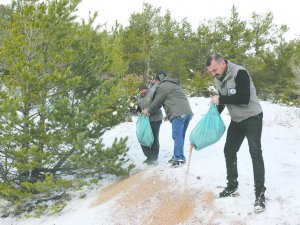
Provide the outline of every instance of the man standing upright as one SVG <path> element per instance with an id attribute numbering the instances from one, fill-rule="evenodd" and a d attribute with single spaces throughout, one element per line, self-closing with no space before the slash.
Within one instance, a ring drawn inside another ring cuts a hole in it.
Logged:
<path id="1" fill-rule="evenodd" d="M 208 57 L 206 64 L 207 68 L 215 79 L 216 86 L 220 96 L 213 96 L 212 100 L 218 107 L 220 114 L 226 105 L 231 117 L 231 122 L 228 128 L 226 141 L 224 149 L 227 171 L 227 186 L 219 195 L 219 197 L 237 196 L 238 195 L 237 191 L 238 187 L 237 153 L 245 137 L 248 139 L 248 144 L 253 166 L 255 193 L 256 200 L 255 198 L 254 208 L 255 212 L 262 212 L 265 208 L 265 170 L 261 147 L 262 122 L 263 116 L 262 108 L 256 95 L 256 90 L 249 74 L 242 66 L 234 64 L 226 60 L 221 56 L 216 54 Z"/>
<path id="2" fill-rule="evenodd" d="M 143 110 L 144 115 L 151 115 L 157 111 L 163 105 L 166 115 L 164 120 L 169 120 L 172 124 L 172 137 L 174 141 L 174 151 L 172 159 L 168 162 L 172 163 L 172 167 L 177 167 L 184 164 L 186 160 L 184 154 L 184 144 L 185 134 L 190 121 L 193 115 L 189 102 L 180 85 L 178 80 L 168 77 L 165 72 L 159 72 L 156 76 L 156 81 L 158 84 L 156 88 L 156 94 L 153 102 L 148 108 Z"/>

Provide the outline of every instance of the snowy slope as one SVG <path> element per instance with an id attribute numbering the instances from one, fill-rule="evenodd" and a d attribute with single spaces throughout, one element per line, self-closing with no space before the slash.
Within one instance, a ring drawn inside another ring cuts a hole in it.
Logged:
<path id="1" fill-rule="evenodd" d="M 187 174 L 188 164 L 179 168 L 170 168 L 166 161 L 172 156 L 173 144 L 171 136 L 171 126 L 170 122 L 164 122 L 161 127 L 160 140 L 161 147 L 158 166 L 144 166 L 141 162 L 145 159 L 135 136 L 135 126 L 136 118 L 131 122 L 124 123 L 105 133 L 103 137 L 105 145 L 110 145 L 115 137 L 128 136 L 129 156 L 137 166 L 132 176 L 119 182 L 113 176 L 102 180 L 98 187 L 90 190 L 86 189 L 87 197 L 82 199 L 76 194 L 68 206 L 60 213 L 51 217 L 34 218 L 24 219 L 0 218 L 0 225 L 31 225 L 35 224 L 48 225 L 115 225 L 160 224 L 164 225 L 181 224 L 201 224 L 210 225 L 214 224 L 227 225 L 266 225 L 271 224 L 300 225 L 300 217 L 300 112 L 300 108 L 282 106 L 261 101 L 264 112 L 264 120 L 262 146 L 266 172 L 266 196 L 267 200 L 266 211 L 260 214 L 253 214 L 254 193 L 252 165 L 246 139 L 238 153 L 239 189 L 240 196 L 221 199 L 214 198 L 226 184 L 226 172 L 223 151 L 226 136 L 226 132 L 218 143 L 199 151 L 192 152 L 189 170 Z M 187 159 L 189 155 L 189 144 L 188 139 L 190 131 L 208 110 L 210 102 L 209 98 L 190 98 L 190 102 L 195 115 L 191 122 L 187 132 L 185 147 L 185 152 Z M 228 127 L 230 120 L 228 112 L 224 111 L 221 116 Z"/>

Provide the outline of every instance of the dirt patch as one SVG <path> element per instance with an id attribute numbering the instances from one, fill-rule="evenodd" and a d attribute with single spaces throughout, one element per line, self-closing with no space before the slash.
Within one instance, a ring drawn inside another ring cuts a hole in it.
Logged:
<path id="1" fill-rule="evenodd" d="M 96 201 L 92 203 L 91 207 L 94 207 L 104 203 L 110 200 L 118 195 L 122 192 L 127 191 L 133 186 L 140 182 L 143 173 L 141 172 L 136 174 L 135 174 L 128 178 L 122 180 L 107 187 L 103 189 L 99 195 L 99 196 Z"/>
<path id="2" fill-rule="evenodd" d="M 130 190 L 117 201 L 124 207 L 129 207 L 147 203 L 147 202 L 156 200 L 160 198 L 159 194 L 160 195 L 165 194 L 169 192 L 170 182 L 170 181 L 160 179 L 160 178 L 152 176 L 153 177 L 147 177 L 143 179 L 141 178 L 139 183 Z"/>
<path id="3" fill-rule="evenodd" d="M 212 208 L 215 202 L 215 198 L 213 192 L 209 191 L 205 191 L 207 192 L 203 192 L 201 196 L 201 201 L 203 206 L 210 208 Z"/>
<path id="4" fill-rule="evenodd" d="M 191 194 L 184 193 L 183 189 L 177 191 L 175 187 L 179 186 L 174 181 L 162 179 L 160 178 L 161 174 L 155 172 L 150 175 L 146 175 L 143 173 L 139 173 L 117 183 L 111 185 L 102 190 L 98 198 L 91 206 L 94 207 L 104 203 L 114 198 L 116 201 L 112 210 L 112 218 L 115 224 L 147 224 L 152 225 L 162 224 L 167 225 L 178 224 L 179 222 L 183 222 L 189 218 L 193 212 L 194 208 L 196 207 L 195 196 Z"/>
<path id="5" fill-rule="evenodd" d="M 185 182 L 178 183 L 178 180 L 162 174 L 162 170 L 154 170 L 138 173 L 130 177 L 115 184 L 109 186 L 102 190 L 97 200 L 92 205 L 93 208 L 111 200 L 115 201 L 110 208 L 110 219 L 114 225 L 123 225 L 127 224 L 134 225 L 164 225 L 187 224 L 213 224 L 216 217 L 222 216 L 220 212 L 215 209 L 215 199 L 213 193 L 209 191 L 202 191 L 193 189 L 189 189 Z"/>
<path id="6" fill-rule="evenodd" d="M 160 204 L 152 213 L 142 224 L 157 225 L 173 225 L 181 223 L 186 221 L 192 215 L 193 211 L 196 206 L 196 204 L 195 200 L 192 195 L 187 194 L 169 193 L 172 195 L 165 195 L 160 203 Z M 172 197 L 175 196 L 177 197 Z"/>
<path id="7" fill-rule="evenodd" d="M 112 215 L 115 224 L 132 224 L 130 225 L 139 224 L 149 224 L 147 221 L 143 222 L 158 206 L 165 196 L 169 196 L 172 186 L 172 182 L 168 180 L 161 179 L 156 173 L 151 175 L 140 177 L 139 181 L 136 185 L 131 187 L 128 191 L 124 192 L 121 197 L 117 199 L 116 203 L 116 207 Z"/>

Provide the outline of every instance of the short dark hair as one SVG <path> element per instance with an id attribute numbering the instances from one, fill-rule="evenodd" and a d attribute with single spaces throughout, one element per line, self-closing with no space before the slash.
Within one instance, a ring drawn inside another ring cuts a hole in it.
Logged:
<path id="1" fill-rule="evenodd" d="M 155 79 L 159 81 L 162 81 L 167 75 L 165 71 L 159 71 L 156 76 Z"/>
<path id="2" fill-rule="evenodd" d="M 220 62 L 224 60 L 225 60 L 221 55 L 217 54 L 212 54 L 214 55 L 210 55 L 207 59 L 206 63 L 206 67 L 210 66 L 212 61 L 214 60 L 215 61 Z"/>

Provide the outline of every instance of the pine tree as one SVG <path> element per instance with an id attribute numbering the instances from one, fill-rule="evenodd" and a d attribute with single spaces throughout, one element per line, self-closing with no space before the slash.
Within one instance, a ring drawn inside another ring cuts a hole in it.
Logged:
<path id="1" fill-rule="evenodd" d="M 14 204 L 24 206 L 29 204 L 31 195 L 40 196 L 35 203 L 31 201 L 29 209 L 22 206 L 23 210 L 30 210 L 42 199 L 54 199 L 48 196 L 54 193 L 58 196 L 71 186 L 70 181 L 63 179 L 61 175 L 68 174 L 76 174 L 81 176 L 105 174 L 110 173 L 118 175 L 127 175 L 133 166 L 123 167 L 128 149 L 126 145 L 127 138 L 116 140 L 111 148 L 105 148 L 101 139 L 102 134 L 108 129 L 124 120 L 128 96 L 122 85 L 120 75 L 116 71 L 120 69 L 112 60 L 109 54 L 110 49 L 106 34 L 97 31 L 92 25 L 94 17 L 87 22 L 77 23 L 74 11 L 81 0 L 63 0 L 42 2 L 19 0 L 12 3 L 11 16 L 6 35 L 2 40 L 0 63 L 2 71 L 8 71 L 0 77 L 1 88 L 0 93 L 0 112 L 1 118 L 0 131 L 0 196 Z"/>

